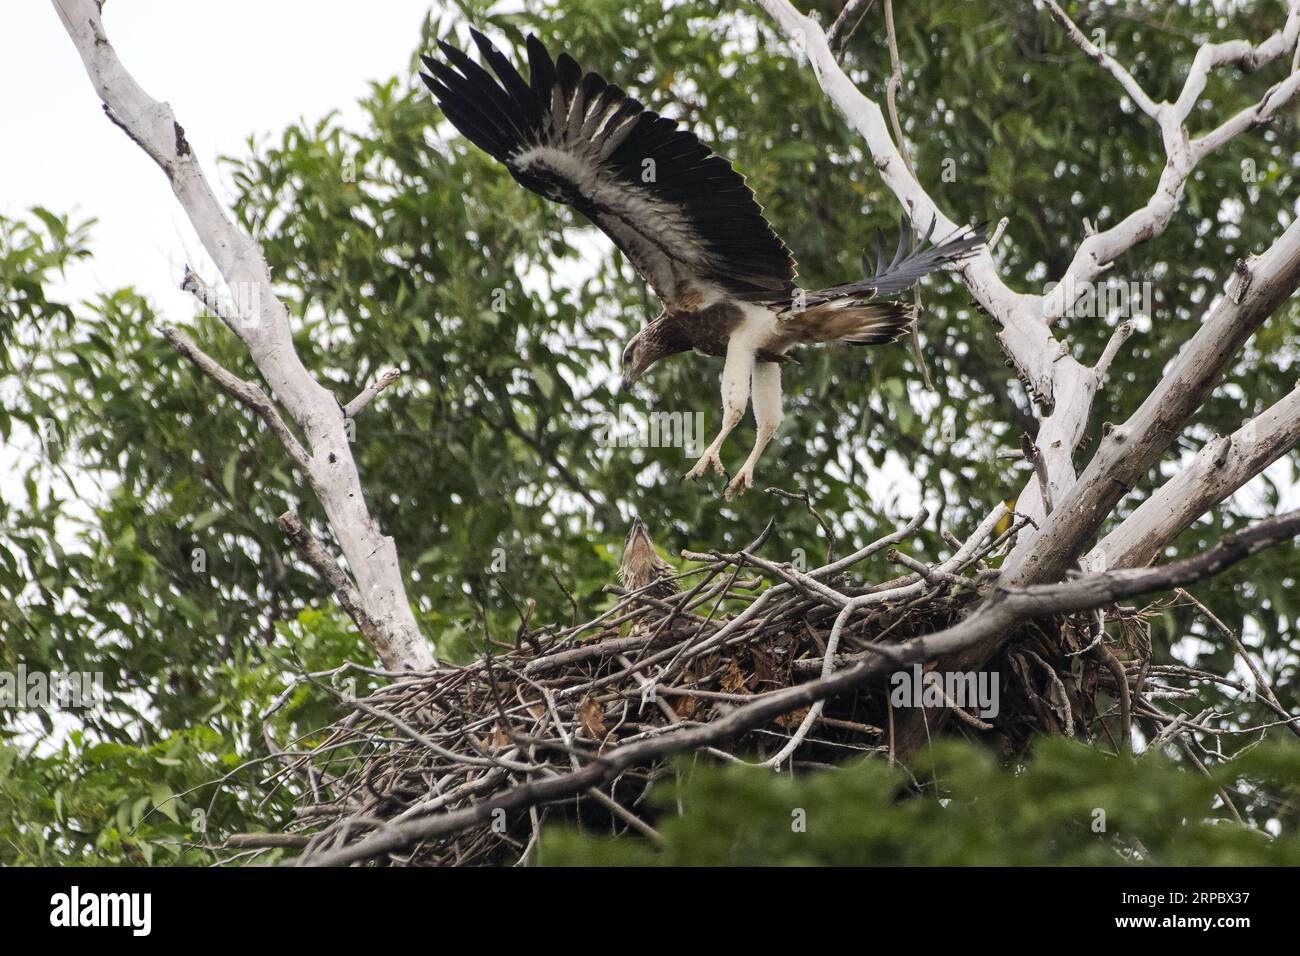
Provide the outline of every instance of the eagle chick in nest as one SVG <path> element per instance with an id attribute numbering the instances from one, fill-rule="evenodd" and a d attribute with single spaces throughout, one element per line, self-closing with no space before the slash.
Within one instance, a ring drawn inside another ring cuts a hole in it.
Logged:
<path id="1" fill-rule="evenodd" d="M 675 578 L 676 570 L 671 564 L 661 557 L 643 522 L 637 517 L 633 521 L 626 539 L 619 575 L 622 586 L 630 592 L 640 592 L 652 598 L 664 600 L 679 592 L 680 588 Z"/>

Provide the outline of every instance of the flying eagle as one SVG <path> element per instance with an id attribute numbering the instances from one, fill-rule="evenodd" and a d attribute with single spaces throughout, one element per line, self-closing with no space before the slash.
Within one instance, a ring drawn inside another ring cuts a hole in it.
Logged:
<path id="1" fill-rule="evenodd" d="M 528 81 L 481 32 L 470 32 L 490 72 L 457 47 L 438 41 L 446 62 L 422 56 L 429 73 L 420 74 L 449 120 L 471 141 L 504 164 L 515 179 L 530 190 L 580 211 L 611 238 L 663 302 L 664 310 L 629 342 L 622 355 L 622 387 L 627 388 L 661 358 L 688 351 L 725 358 L 722 376 L 723 421 L 719 433 L 685 477 L 698 478 L 710 468 L 725 477 L 719 453 L 726 437 L 742 420 L 752 391 L 757 435 L 753 450 L 725 491 L 728 499 L 752 486 L 754 466 L 782 420 L 780 370 L 793 346 L 828 342 L 873 345 L 895 341 L 908 330 L 916 311 L 897 299 L 928 273 L 961 259 L 983 240 L 979 230 L 964 228 L 939 244 L 915 243 L 905 227 L 892 260 L 887 262 L 883 235 L 874 269 L 865 262 L 862 280 L 811 293 L 797 288 L 795 258 L 767 221 L 744 177 L 695 137 L 594 73 L 585 73 L 568 53 L 553 59 L 535 35 L 527 36 Z"/>

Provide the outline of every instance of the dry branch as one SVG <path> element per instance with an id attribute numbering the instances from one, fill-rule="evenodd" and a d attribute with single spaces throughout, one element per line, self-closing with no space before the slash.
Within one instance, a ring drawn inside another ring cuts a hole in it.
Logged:
<path id="1" fill-rule="evenodd" d="M 1210 394 L 1229 363 L 1251 335 L 1300 287 L 1300 220 L 1296 221 L 1261 255 L 1249 264 L 1250 281 L 1243 296 L 1223 296 L 1150 394 L 1129 420 L 1106 435 L 1084 472 L 1026 549 L 1013 555 L 1006 572 L 1019 583 L 1056 580 L 1068 570 L 1118 502 L 1131 491 L 1175 439 L 1186 422 Z"/>
<path id="2" fill-rule="evenodd" d="M 1286 26 L 1256 47 L 1245 41 L 1203 44 L 1197 51 L 1177 101 L 1155 103 L 1123 67 L 1089 41 L 1054 0 L 1045 0 L 1050 13 L 1064 28 L 1071 40 L 1117 79 L 1136 104 L 1160 126 L 1167 161 L 1149 202 L 1109 229 L 1085 237 L 1057 287 L 1043 300 L 1042 313 L 1047 322 L 1055 322 L 1067 313 L 1070 289 L 1081 295 L 1088 283 L 1094 282 L 1109 265 L 1134 246 L 1162 234 L 1180 205 L 1185 187 L 1197 164 L 1209 154 L 1255 124 L 1268 118 L 1293 97 L 1300 85 L 1300 74 L 1294 74 L 1269 91 L 1261 102 L 1233 117 L 1203 137 L 1192 139 L 1185 125 L 1200 99 L 1212 69 L 1249 64 L 1251 69 L 1259 68 L 1297 47 L 1300 36 L 1300 0 L 1291 0 Z"/>
<path id="3" fill-rule="evenodd" d="M 248 293 L 238 299 L 251 304 L 248 314 L 217 313 L 241 339 L 274 395 L 305 438 L 305 459 L 295 459 L 307 472 L 357 582 L 361 602 L 383 640 L 375 649 L 388 668 L 421 670 L 437 666 L 431 647 L 420 633 L 407 596 L 394 542 L 382 532 L 369 514 L 338 401 L 303 366 L 294 348 L 288 310 L 275 292 L 261 246 L 233 223 L 213 192 L 170 106 L 147 95 L 125 68 L 105 33 L 97 0 L 54 0 L 54 5 L 110 117 L 162 169 L 204 247 L 217 266 L 228 287 Z M 187 270 L 185 284 L 217 312 L 216 295 Z"/>
<path id="4" fill-rule="evenodd" d="M 1186 528 L 1300 443 L 1300 384 L 1292 392 L 1229 435 L 1218 437 L 1206 443 L 1187 465 L 1154 492 L 1099 543 L 1096 549 L 1116 566 L 1142 566 L 1156 557 Z"/>

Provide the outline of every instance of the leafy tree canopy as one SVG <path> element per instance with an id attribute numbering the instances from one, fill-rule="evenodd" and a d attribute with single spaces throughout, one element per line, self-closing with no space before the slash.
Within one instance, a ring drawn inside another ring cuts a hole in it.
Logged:
<path id="1" fill-rule="evenodd" d="M 418 82 L 413 58 L 365 97 L 366 123 L 346 129 L 334 115 L 295 125 L 229 160 L 239 220 L 263 242 L 305 361 L 345 401 L 392 365 L 404 374 L 357 422 L 355 451 L 376 519 L 396 538 L 422 625 L 445 659 L 465 659 L 488 632 L 512 635 L 522 603 L 535 598 L 539 621 L 602 608 L 629 519 L 639 513 L 666 551 L 744 543 L 776 516 L 775 554 L 824 554 L 822 532 L 802 507 L 759 492 L 725 505 L 714 488 L 677 482 L 690 463 L 681 448 L 605 448 L 593 435 L 620 407 L 612 391 L 620 347 L 657 307 L 626 262 L 581 219 L 520 189 L 502 168 L 451 132 Z M 64 714 L 1 710 L 0 860 L 140 859 L 123 842 L 140 820 L 169 820 L 165 799 L 225 773 L 231 757 L 263 754 L 253 718 L 282 685 L 287 653 L 321 666 L 371 658 L 274 524 L 291 507 L 323 529 L 323 519 L 276 443 L 156 335 L 157 314 L 129 285 L 80 303 L 53 293 L 60 274 L 90 256 L 94 226 L 39 208 L 19 220 L 0 220 L 0 439 L 22 448 L 23 501 L 0 501 L 0 670 L 101 671 L 108 695 L 93 709 Z M 901 111 L 919 176 L 955 220 L 1010 220 L 997 252 L 1012 285 L 1033 292 L 1062 272 L 1088 220 L 1104 227 L 1146 202 L 1164 157 L 1156 130 L 1045 16 L 1025 7 L 919 0 L 900 13 Z M 802 284 L 816 288 L 857 275 L 860 253 L 901 215 L 859 142 L 770 24 L 749 5 L 686 0 L 599 0 L 559 5 L 531 0 L 502 15 L 486 0 L 457 0 L 428 25 L 415 53 L 472 22 L 512 46 L 529 30 L 691 127 L 737 163 L 800 260 Z M 808 350 L 786 377 L 787 421 L 764 462 L 759 484 L 808 491 L 845 540 L 868 541 L 910 511 L 914 483 L 935 514 L 918 543 L 931 554 L 1025 484 L 1028 466 L 994 457 L 1032 425 L 1024 392 L 1004 363 L 990 323 L 959 286 L 942 279 L 927 284 L 921 341 L 936 390 L 929 392 L 910 348 Z M 1295 185 L 1296 127 L 1294 114 L 1237 139 L 1200 165 L 1168 230 L 1114 264 L 1114 282 L 1151 282 L 1155 311 L 1118 358 L 1093 416 L 1092 435 L 1131 412 L 1190 333 L 1236 259 L 1269 242 Z M 1124 2 L 1078 11 L 1157 98 L 1174 95 L 1196 45 L 1207 35 L 1262 38 L 1283 21 L 1283 3 Z M 1287 708 L 1296 708 L 1295 546 L 1277 547 L 1196 590 L 1222 619 L 1249 634 Z M 1298 325 L 1294 303 L 1267 323 L 1180 442 L 1185 453 L 1264 408 L 1293 387 Z M 628 405 L 716 417 L 716 365 L 695 356 L 662 364 Z M 1151 634 L 1156 653 L 1221 673 L 1232 667 L 1231 652 L 1188 607 L 1171 606 Z M 1265 478 L 1187 531 L 1173 551 L 1188 555 L 1278 503 L 1279 488 Z M 867 93 L 882 99 L 889 58 L 874 11 L 846 45 L 845 62 Z M 244 378 L 256 372 L 231 335 L 209 316 L 192 323 L 203 347 Z M 1224 116 L 1260 98 L 1270 76 L 1214 76 L 1209 91 Z M 1063 328 L 1080 359 L 1096 360 L 1114 322 L 1075 316 Z M 229 809 L 231 826 L 261 807 L 252 773 Z M 181 829 L 211 792 L 174 801 Z M 810 5 L 829 23 L 840 4 L 821 0 Z M 751 436 L 744 425 L 727 453 L 739 457 Z M 1269 719 L 1247 706 L 1242 726 Z M 724 776 L 709 786 L 753 786 Z"/>
<path id="2" fill-rule="evenodd" d="M 930 865 L 1081 866 L 1147 864 L 1168 866 L 1293 865 L 1300 859 L 1295 800 L 1298 765 L 1294 747 L 1260 749 L 1206 777 L 1187 773 L 1162 758 L 1140 761 L 1117 759 L 1083 744 L 1055 739 L 1042 741 L 1025 767 L 1001 768 L 985 750 L 950 740 L 937 742 L 908 773 L 871 758 L 853 766 L 796 777 L 751 767 L 680 764 L 674 782 L 661 784 L 652 800 L 664 813 L 660 845 L 628 837 L 603 839 L 556 828 L 545 833 L 538 862 L 543 865 Z M 1285 827 L 1276 838 L 1217 816 L 1216 789 L 1245 777 L 1270 780 L 1287 788 L 1292 798 L 1280 808 Z M 906 796 L 921 781 L 927 796 Z"/>

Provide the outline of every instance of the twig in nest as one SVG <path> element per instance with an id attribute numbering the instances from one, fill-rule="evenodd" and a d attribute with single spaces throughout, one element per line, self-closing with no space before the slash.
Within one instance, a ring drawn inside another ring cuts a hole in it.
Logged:
<path id="1" fill-rule="evenodd" d="M 577 600 L 569 589 L 564 583 L 556 571 L 553 568 L 549 570 L 552 577 L 569 602 L 572 610 L 571 626 L 576 627 L 580 611 Z"/>
<path id="2" fill-rule="evenodd" d="M 773 487 L 768 487 L 767 492 L 789 500 L 801 501 L 810 513 L 817 521 L 825 533 L 828 542 L 827 553 L 827 563 L 834 562 L 835 558 L 836 541 L 834 531 L 829 523 L 813 504 L 809 493 L 805 488 L 797 494 Z"/>
<path id="3" fill-rule="evenodd" d="M 1290 715 L 1283 707 L 1276 695 L 1272 686 L 1254 662 L 1237 633 L 1216 616 L 1205 605 L 1183 588 L 1177 588 L 1176 593 L 1196 606 L 1205 617 L 1227 637 L 1233 645 L 1235 651 L 1249 670 L 1269 702 L 1275 706 L 1277 712 L 1286 716 L 1286 724 L 1293 734 L 1300 737 L 1300 718 Z"/>

